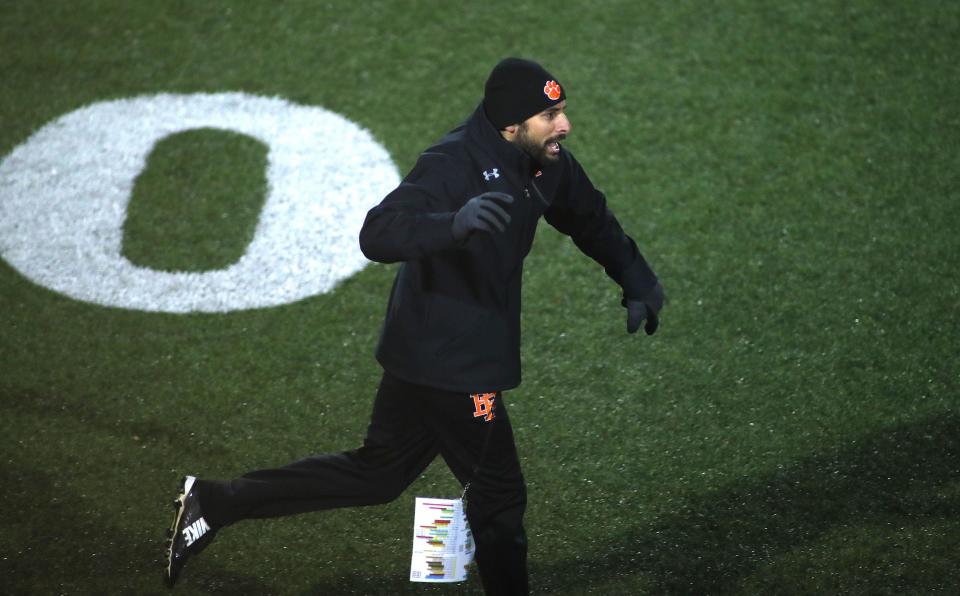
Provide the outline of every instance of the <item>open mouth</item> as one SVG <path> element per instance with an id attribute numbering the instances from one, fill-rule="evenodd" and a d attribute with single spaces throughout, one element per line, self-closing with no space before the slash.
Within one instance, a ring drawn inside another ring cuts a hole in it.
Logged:
<path id="1" fill-rule="evenodd" d="M 545 148 L 548 154 L 555 155 L 559 154 L 560 150 L 560 141 L 564 140 L 566 136 L 561 136 L 556 138 L 549 140 L 545 143 Z"/>

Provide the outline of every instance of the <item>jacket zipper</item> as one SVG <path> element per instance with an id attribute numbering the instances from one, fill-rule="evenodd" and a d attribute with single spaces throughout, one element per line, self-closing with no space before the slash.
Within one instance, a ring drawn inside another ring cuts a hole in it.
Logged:
<path id="1" fill-rule="evenodd" d="M 530 183 L 530 187 L 532 187 L 537 198 L 541 203 L 545 209 L 549 209 L 551 205 L 545 198 L 533 180 L 531 179 Z M 525 188 L 524 191 L 527 198 L 530 198 L 530 193 L 529 188 Z"/>

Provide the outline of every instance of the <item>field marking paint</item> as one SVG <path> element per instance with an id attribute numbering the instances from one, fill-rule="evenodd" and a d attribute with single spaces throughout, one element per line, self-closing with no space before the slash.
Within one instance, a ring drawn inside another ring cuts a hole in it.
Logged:
<path id="1" fill-rule="evenodd" d="M 282 305 L 331 290 L 337 282 L 361 270 L 368 262 L 359 250 L 357 237 L 366 212 L 399 183 L 399 174 L 387 151 L 366 131 L 344 117 L 318 107 L 296 105 L 285 100 L 236 93 L 180 95 L 161 94 L 94 103 L 63 116 L 42 127 L 0 162 L 0 256 L 32 282 L 81 301 L 122 308 L 163 312 L 220 312 Z M 268 145 L 267 194 L 252 240 L 239 260 L 223 269 L 200 272 L 164 272 L 135 265 L 121 255 L 122 229 L 134 184 L 155 144 L 170 135 L 198 128 L 222 129 L 248 135 Z"/>

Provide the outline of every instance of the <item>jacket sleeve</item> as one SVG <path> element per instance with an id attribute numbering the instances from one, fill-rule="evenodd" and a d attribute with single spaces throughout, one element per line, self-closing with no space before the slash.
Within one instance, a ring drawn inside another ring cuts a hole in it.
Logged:
<path id="1" fill-rule="evenodd" d="M 659 283 L 657 277 L 638 249 L 634 240 L 627 235 L 614 215 L 607 206 L 606 199 L 602 192 L 595 188 L 578 162 L 568 153 L 568 165 L 554 201 L 544 215 L 546 221 L 561 232 L 569 236 L 581 251 L 603 266 L 607 275 L 622 287 L 625 298 L 642 299 Z"/>
<path id="2" fill-rule="evenodd" d="M 385 263 L 413 260 L 454 247 L 456 243 L 452 235 L 452 223 L 457 207 L 451 197 L 457 196 L 450 189 L 449 169 L 451 158 L 444 154 L 430 152 L 422 154 L 414 167 L 397 188 L 391 192 L 375 207 L 368 212 L 360 232 L 359 240 L 361 251 L 370 260 Z"/>

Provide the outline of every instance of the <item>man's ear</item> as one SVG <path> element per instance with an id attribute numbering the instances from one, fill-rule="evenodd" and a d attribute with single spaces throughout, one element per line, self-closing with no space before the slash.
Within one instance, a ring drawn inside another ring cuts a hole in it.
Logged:
<path id="1" fill-rule="evenodd" d="M 519 125 L 513 124 L 505 127 L 501 132 L 502 136 L 508 140 L 512 140 L 514 136 L 519 128 Z"/>

